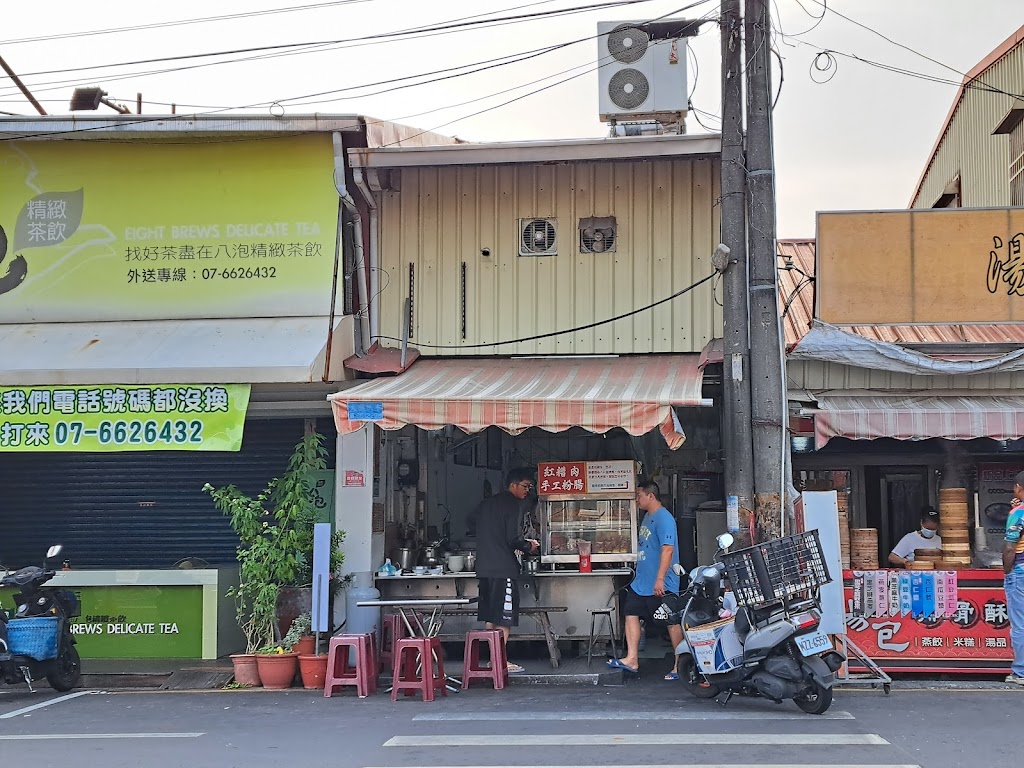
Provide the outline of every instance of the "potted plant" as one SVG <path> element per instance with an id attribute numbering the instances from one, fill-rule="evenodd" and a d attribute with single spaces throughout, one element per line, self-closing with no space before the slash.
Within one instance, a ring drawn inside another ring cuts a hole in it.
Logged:
<path id="1" fill-rule="evenodd" d="M 238 682 L 253 684 L 252 669 L 257 662 L 253 655 L 283 655 L 280 603 L 281 588 L 310 585 L 312 570 L 313 528 L 317 520 L 317 512 L 312 500 L 316 472 L 326 467 L 326 452 L 321 434 L 309 433 L 295 448 L 283 475 L 270 481 L 264 490 L 254 498 L 246 495 L 233 485 L 217 488 L 205 483 L 203 490 L 211 495 L 217 508 L 227 515 L 240 543 L 236 551 L 240 570 L 239 584 L 227 593 L 236 599 L 236 617 L 246 639 L 246 653 L 232 656 Z M 336 531 L 331 538 L 331 574 L 336 573 L 344 559 L 339 547 L 345 535 L 343 531 Z"/>
<path id="2" fill-rule="evenodd" d="M 286 689 L 291 687 L 296 675 L 298 654 L 288 650 L 282 645 L 271 645 L 259 649 L 256 654 L 256 658 L 260 679 L 264 688 L 275 690 Z"/>
<path id="3" fill-rule="evenodd" d="M 311 632 L 311 625 L 312 621 L 310 612 L 305 612 L 296 617 L 292 622 L 288 631 L 282 641 L 282 645 L 301 655 L 314 653 L 315 648 L 315 640 Z"/>

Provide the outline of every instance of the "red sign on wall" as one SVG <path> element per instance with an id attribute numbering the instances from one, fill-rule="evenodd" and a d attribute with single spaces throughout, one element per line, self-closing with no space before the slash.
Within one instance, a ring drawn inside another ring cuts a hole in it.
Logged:
<path id="1" fill-rule="evenodd" d="M 997 571 L 959 571 L 958 610 L 951 618 L 934 620 L 914 619 L 909 616 L 872 618 L 855 616 L 848 613 L 846 619 L 848 637 L 865 653 L 887 671 L 958 671 L 999 672 L 1008 671 L 1013 657 L 1005 595 Z M 852 605 L 852 589 L 848 582 L 845 589 L 846 606 Z M 976 579 L 978 586 L 970 585 Z"/>
<path id="2" fill-rule="evenodd" d="M 547 494 L 570 493 L 580 494 L 588 492 L 587 481 L 586 462 L 552 462 L 538 464 L 538 483 L 537 492 L 542 495 Z"/>

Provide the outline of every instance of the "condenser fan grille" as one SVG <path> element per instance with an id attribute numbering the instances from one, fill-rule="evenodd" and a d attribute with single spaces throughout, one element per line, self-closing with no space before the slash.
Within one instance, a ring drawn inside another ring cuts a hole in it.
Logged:
<path id="1" fill-rule="evenodd" d="M 609 53 L 618 61 L 624 63 L 633 63 L 641 59 L 647 51 L 650 41 L 650 35 L 640 28 L 630 25 L 621 25 L 608 34 L 607 43 Z"/>
<path id="2" fill-rule="evenodd" d="M 609 97 L 616 106 L 625 110 L 633 110 L 639 108 L 647 99 L 650 93 L 650 85 L 646 76 L 638 70 L 630 68 L 625 68 L 615 73 L 609 81 L 608 90 Z"/>
<path id="3" fill-rule="evenodd" d="M 523 220 L 521 228 L 521 234 L 520 251 L 521 255 L 549 255 L 554 253 L 556 249 L 556 230 L 553 222 L 547 219 Z"/>

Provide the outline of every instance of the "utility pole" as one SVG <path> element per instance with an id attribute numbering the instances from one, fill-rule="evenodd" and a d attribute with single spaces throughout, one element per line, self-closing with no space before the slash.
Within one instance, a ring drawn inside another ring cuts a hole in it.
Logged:
<path id="1" fill-rule="evenodd" d="M 747 79 L 747 176 L 749 228 L 751 388 L 755 518 L 759 535 L 764 539 L 779 537 L 782 531 L 784 476 L 788 446 L 787 406 L 777 284 L 776 221 L 771 90 L 771 20 L 767 0 L 745 0 L 744 38 Z"/>
<path id="2" fill-rule="evenodd" d="M 725 454 L 725 489 L 731 525 L 738 524 L 737 547 L 750 546 L 750 520 L 753 510 L 753 459 L 751 425 L 751 404 L 746 213 L 746 171 L 743 124 L 742 25 L 739 0 L 722 0 L 720 20 L 722 68 L 721 237 L 729 252 L 724 261 L 724 324 L 723 363 L 724 413 L 723 446 Z M 737 517 L 732 519 L 734 504 Z"/>

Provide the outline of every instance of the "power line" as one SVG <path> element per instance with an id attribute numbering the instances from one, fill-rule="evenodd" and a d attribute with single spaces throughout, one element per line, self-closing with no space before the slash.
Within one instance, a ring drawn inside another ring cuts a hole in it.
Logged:
<path id="1" fill-rule="evenodd" d="M 108 83 L 136 78 L 184 71 L 218 65 L 313 53 L 401 41 L 404 38 L 374 39 L 352 38 L 356 42 L 333 44 L 329 42 L 298 44 L 305 47 L 301 50 L 288 50 L 227 60 L 201 63 L 184 66 L 105 76 L 103 82 Z M 567 15 L 603 7 L 611 7 L 651 1 L 652 0 L 615 0 L 601 5 L 556 10 L 548 13 L 562 15 Z M 32 87 L 37 92 L 60 90 L 65 86 L 81 84 L 81 77 L 77 76 L 73 79 L 44 82 L 33 82 Z M 533 20 L 535 15 L 505 17 L 501 19 L 485 19 L 475 23 L 486 24 L 490 27 L 502 26 Z M 417 36 L 411 39 L 420 39 L 464 31 L 472 27 L 428 33 L 422 33 L 412 28 L 388 34 L 401 35 L 417 32 Z M 451 21 L 459 22 L 488 15 L 493 12 L 464 17 Z M 532 3 L 505 10 L 513 10 L 529 7 L 540 3 Z M 0 94 L 10 89 L 0 88 Z"/>
<path id="2" fill-rule="evenodd" d="M 448 33 L 486 25 L 499 25 L 506 22 L 532 21 L 556 16 L 592 12 L 596 10 L 653 2 L 650 0 L 610 0 L 609 2 L 487 19 L 468 17 L 432 25 L 350 38 L 278 44 L 152 58 L 129 61 L 41 71 L 27 73 L 26 77 L 44 75 L 60 74 L 105 69 L 116 67 L 170 62 L 247 53 L 256 53 L 295 48 L 381 41 L 440 32 Z"/>
<path id="3" fill-rule="evenodd" d="M 442 345 L 414 344 L 417 348 L 434 349 L 476 349 L 516 344 L 540 340 L 570 333 L 580 332 L 628 318 L 673 300 L 691 291 L 715 278 L 717 271 L 671 295 L 652 303 L 617 316 L 603 320 L 572 328 L 510 340 L 482 344 L 460 345 Z M 405 343 L 405 340 L 387 336 L 378 336 L 375 338 Z"/>
<path id="4" fill-rule="evenodd" d="M 0 45 L 9 46 L 37 42 L 44 42 L 72 38 L 77 38 L 180 26 L 280 14 L 371 2 L 371 0 L 332 0 L 334 1 L 298 6 L 294 6 L 207 17 L 201 17 L 101 29 L 4 40 L 0 40 Z"/>

